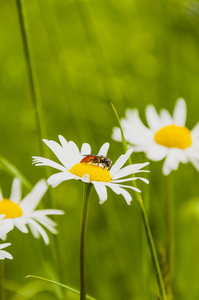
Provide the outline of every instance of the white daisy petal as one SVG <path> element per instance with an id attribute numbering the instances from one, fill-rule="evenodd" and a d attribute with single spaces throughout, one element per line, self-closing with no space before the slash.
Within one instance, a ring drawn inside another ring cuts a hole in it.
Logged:
<path id="1" fill-rule="evenodd" d="M 67 168 L 63 166 L 49 159 L 48 159 L 41 157 L 33 156 L 33 164 L 35 164 L 37 166 L 49 166 L 53 168 L 57 169 L 64 172 L 66 169 Z"/>
<path id="2" fill-rule="evenodd" d="M 118 141 L 120 142 L 122 139 L 121 135 L 121 131 L 119 127 L 114 127 L 113 129 L 112 136 L 111 136 L 113 140 Z"/>
<path id="3" fill-rule="evenodd" d="M 68 143 L 66 139 L 61 135 L 58 136 L 58 137 L 61 144 L 63 148 L 67 148 L 68 147 Z"/>
<path id="4" fill-rule="evenodd" d="M 84 155 L 91 154 L 91 148 L 89 144 L 87 143 L 83 143 L 81 149 L 81 155 Z"/>
<path id="5" fill-rule="evenodd" d="M 130 205 L 130 203 L 132 199 L 131 195 L 126 190 L 119 186 L 115 184 L 110 183 L 106 183 L 106 185 L 112 189 L 113 191 L 114 192 L 119 195 L 120 194 L 124 197 L 128 205 Z"/>
<path id="6" fill-rule="evenodd" d="M 107 155 L 107 154 L 110 144 L 108 143 L 104 143 L 100 149 L 98 153 L 98 155 L 108 156 Z"/>
<path id="7" fill-rule="evenodd" d="M 27 229 L 26 225 L 23 224 L 18 221 L 19 222 L 15 221 L 15 227 L 19 230 L 24 233 L 28 233 L 28 227 Z"/>
<path id="8" fill-rule="evenodd" d="M 193 159 L 195 158 L 190 158 L 190 161 L 192 164 L 197 170 L 198 172 L 199 170 L 199 160 Z"/>
<path id="9" fill-rule="evenodd" d="M 23 211 L 30 211 L 34 210 L 37 206 L 41 199 L 47 191 L 48 187 L 45 180 L 43 179 L 38 182 L 27 196 L 20 202 L 20 206 Z"/>
<path id="10" fill-rule="evenodd" d="M 64 154 L 63 148 L 56 142 L 55 141 L 43 139 L 43 142 L 53 151 L 56 156 L 64 166 L 68 167 L 68 160 Z"/>
<path id="11" fill-rule="evenodd" d="M 73 141 L 69 141 L 69 144 L 72 155 L 71 158 L 73 158 L 73 163 L 78 163 L 80 161 L 81 157 L 80 151 L 79 150 L 77 146 Z"/>
<path id="12" fill-rule="evenodd" d="M 7 238 L 7 234 L 6 234 L 2 236 L 1 237 L 1 238 L 4 242 Z"/>
<path id="13" fill-rule="evenodd" d="M 192 139 L 199 138 L 199 122 L 198 122 L 191 131 L 191 133 Z"/>
<path id="14" fill-rule="evenodd" d="M 110 170 L 110 173 L 112 177 L 113 177 L 115 173 L 119 171 L 121 168 L 126 162 L 132 153 L 133 151 L 133 149 L 129 149 L 124 155 L 121 155 L 113 165 Z"/>
<path id="15" fill-rule="evenodd" d="M 107 190 L 105 184 L 101 182 L 95 182 L 97 181 L 93 182 L 92 182 L 98 195 L 100 200 L 100 204 L 103 204 L 107 199 Z"/>
<path id="16" fill-rule="evenodd" d="M 41 216 L 45 215 L 43 216 L 50 215 L 62 215 L 66 213 L 62 210 L 54 209 L 40 209 L 42 210 L 37 210 L 31 213 L 33 214 L 30 215 L 34 216 L 37 215 L 35 216 L 43 215 Z M 48 220 L 52 221 L 51 219 Z"/>
<path id="17" fill-rule="evenodd" d="M 6 258 L 9 259 L 13 259 L 13 257 L 10 253 L 6 252 L 8 251 L 0 250 L 0 258 L 1 260 Z"/>
<path id="18" fill-rule="evenodd" d="M 156 143 L 156 145 L 146 150 L 146 154 L 148 159 L 155 161 L 159 161 L 163 159 L 167 156 L 168 152 L 168 148 L 164 147 L 165 146 L 157 145 Z"/>
<path id="19" fill-rule="evenodd" d="M 174 108 L 173 116 L 174 122 L 175 125 L 180 126 L 185 126 L 186 120 L 187 111 L 186 107 L 186 103 L 184 99 L 180 98 L 181 99 L 178 99 Z"/>
<path id="20" fill-rule="evenodd" d="M 166 109 L 161 109 L 160 112 L 160 116 L 164 125 L 165 126 L 172 125 L 174 123 L 173 119 L 170 114 Z"/>
<path id="21" fill-rule="evenodd" d="M 172 170 L 177 170 L 178 166 L 180 161 L 179 162 L 179 158 L 178 154 L 180 153 L 176 153 L 176 149 L 172 149 L 172 152 L 171 150 L 165 160 L 163 167 L 163 174 L 167 176 L 168 175 L 169 175 Z"/>
<path id="22" fill-rule="evenodd" d="M 54 153 L 57 157 L 58 158 L 61 151 L 62 151 L 62 147 L 56 142 L 52 140 L 43 139 L 43 141 Z"/>
<path id="23" fill-rule="evenodd" d="M 126 119 L 121 119 L 121 123 L 124 133 L 125 139 L 127 139 L 127 140 L 132 138 L 136 136 L 136 141 L 141 136 L 145 138 L 147 137 L 150 131 L 150 129 L 145 126 L 142 122 L 139 116 L 139 113 L 137 109 L 127 109 L 126 112 Z M 130 140 L 128 141 L 131 142 Z"/>
<path id="24" fill-rule="evenodd" d="M 36 211 L 32 213 L 31 216 L 32 218 L 36 219 L 38 218 L 44 221 L 50 225 L 54 227 L 58 226 L 57 225 L 57 223 L 45 215 L 41 214 L 37 214 L 37 211 Z"/>
<path id="25" fill-rule="evenodd" d="M 2 243 L 4 244 L 0 244 L 0 249 L 3 249 L 11 245 L 11 243 Z"/>
<path id="26" fill-rule="evenodd" d="M 21 183 L 19 179 L 18 178 L 14 178 L 11 190 L 10 199 L 15 203 L 19 203 L 20 199 L 21 199 Z"/>
<path id="27" fill-rule="evenodd" d="M 83 177 L 81 179 L 82 182 L 86 183 L 90 183 L 91 182 L 90 178 L 88 174 L 87 174 L 83 175 Z"/>
<path id="28" fill-rule="evenodd" d="M 44 241 L 47 246 L 49 244 L 49 240 L 48 236 L 45 231 L 42 227 L 41 225 L 40 225 L 34 220 L 30 218 L 28 221 L 28 225 L 31 224 L 34 228 L 35 226 L 35 228 L 43 238 Z M 31 226 L 30 231 L 32 228 Z"/>
<path id="29" fill-rule="evenodd" d="M 146 108 L 146 116 L 147 122 L 150 128 L 155 131 L 159 130 L 163 125 L 163 123 L 161 119 L 157 113 L 157 112 L 154 106 L 152 105 L 148 105 Z"/>
<path id="30" fill-rule="evenodd" d="M 4 219 L 5 215 L 6 214 L 0 214 L 0 221 Z M 0 222 L 0 224 L 1 224 L 1 223 Z"/>
<path id="31" fill-rule="evenodd" d="M 168 176 L 172 170 L 170 165 L 168 164 L 166 158 L 163 164 L 162 171 L 165 176 Z"/>
<path id="32" fill-rule="evenodd" d="M 57 186 L 64 181 L 72 179 L 78 180 L 82 179 L 81 178 L 67 171 L 63 172 L 62 172 L 54 174 L 49 177 L 47 181 L 48 185 L 51 185 L 53 188 Z"/>
<path id="33" fill-rule="evenodd" d="M 113 179 L 115 180 L 116 179 L 125 177 L 131 174 L 137 173 L 139 170 L 143 168 L 149 164 L 149 162 L 145 162 L 147 163 L 137 164 L 129 165 L 121 169 L 113 175 L 111 174 Z"/>
<path id="34" fill-rule="evenodd" d="M 74 142 L 74 146 L 73 144 L 70 143 L 72 142 L 67 142 L 65 138 L 63 136 L 59 135 L 59 139 L 61 144 L 62 144 L 63 150 L 63 156 L 64 156 L 67 163 L 67 169 L 70 169 L 75 163 L 79 162 L 80 158 L 80 155 L 79 150 Z"/>
<path id="35" fill-rule="evenodd" d="M 4 199 L 3 198 L 3 196 L 1 188 L 0 189 L 0 200 Z"/>
<path id="36" fill-rule="evenodd" d="M 34 238 L 38 239 L 40 236 L 40 234 L 38 230 L 30 223 L 28 225 L 31 232 L 34 237 Z"/>
<path id="37" fill-rule="evenodd" d="M 141 177 L 131 177 L 133 178 L 129 178 L 118 180 L 112 180 L 113 183 L 119 183 L 131 181 L 138 180 L 140 180 L 148 184 L 149 184 L 149 180 L 146 179 Z"/>
<path id="38" fill-rule="evenodd" d="M 51 233 L 56 234 L 58 233 L 57 229 L 52 226 L 47 222 L 41 218 L 39 217 L 34 219 L 41 224 L 43 226 L 48 229 Z"/>
<path id="39" fill-rule="evenodd" d="M 133 190 L 139 193 L 141 193 L 141 190 L 136 187 L 124 185 L 123 184 L 121 185 L 122 184 L 117 185 L 123 188 L 128 188 Z"/>
<path id="40" fill-rule="evenodd" d="M 9 219 L 5 219 L 1 221 L 0 224 L 0 238 L 4 240 L 6 239 L 4 238 L 6 234 L 14 228 L 14 226 L 10 220 Z"/>

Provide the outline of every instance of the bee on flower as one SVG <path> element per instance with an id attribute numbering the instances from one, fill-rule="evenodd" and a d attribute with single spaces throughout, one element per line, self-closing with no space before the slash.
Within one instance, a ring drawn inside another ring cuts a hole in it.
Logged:
<path id="1" fill-rule="evenodd" d="M 125 139 L 131 147 L 133 146 L 135 151 L 139 152 L 143 152 L 146 154 L 147 158 L 153 161 L 159 161 L 165 159 L 162 170 L 164 175 L 169 175 L 172 170 L 177 170 L 180 162 L 185 163 L 191 162 L 195 168 L 199 171 L 199 123 L 197 123 L 193 129 L 189 130 L 185 125 L 187 112 L 186 103 L 184 99 L 181 98 L 177 100 L 174 108 L 173 117 L 170 114 L 166 109 L 161 109 L 159 116 L 153 104 L 146 107 L 146 117 L 149 128 L 145 126 L 140 119 L 139 114 L 137 109 L 127 109 L 125 118 L 121 119 L 121 124 L 124 134 Z M 116 126 L 113 130 L 112 138 L 117 141 L 121 141 L 121 133 L 119 128 Z"/>
<path id="2" fill-rule="evenodd" d="M 130 148 L 123 156 L 122 154 L 112 166 L 111 160 L 106 156 L 109 148 L 109 143 L 103 144 L 97 155 L 91 154 L 91 146 L 87 143 L 82 144 L 81 152 L 73 141 L 67 141 L 61 134 L 59 137 L 60 144 L 54 141 L 45 139 L 43 140 L 46 144 L 54 153 L 61 163 L 61 164 L 58 163 L 46 158 L 34 156 L 33 159 L 33 163 L 37 166 L 49 166 L 61 171 L 58 173 L 54 174 L 48 178 L 47 183 L 53 187 L 57 186 L 64 181 L 73 179 L 88 183 L 92 183 L 99 197 L 101 205 L 107 198 L 107 187 L 117 194 L 121 194 L 129 205 L 133 197 L 125 189 L 131 189 L 137 192 L 142 192 L 137 188 L 129 185 L 125 185 L 121 183 L 139 179 L 147 183 L 149 183 L 147 179 L 140 177 L 132 177 L 126 178 L 127 176 L 141 172 L 149 172 L 141 169 L 149 163 L 135 164 L 123 167 L 126 162 L 134 150 Z"/>
<path id="3" fill-rule="evenodd" d="M 49 244 L 49 238 L 46 232 L 43 227 L 47 228 L 51 233 L 56 234 L 57 232 L 56 227 L 56 223 L 47 216 L 50 215 L 61 215 L 65 213 L 61 210 L 55 209 L 46 209 L 36 210 L 37 206 L 46 192 L 48 187 L 44 179 L 40 180 L 26 196 L 21 200 L 21 184 L 18 178 L 15 178 L 12 184 L 11 193 L 9 198 L 4 198 L 2 193 L 0 189 L 0 214 L 3 214 L 4 216 L 0 224 L 0 228 L 5 231 L 9 228 L 8 232 L 16 227 L 23 233 L 28 233 L 28 226 L 32 233 L 35 238 L 39 238 L 41 236 L 46 244 Z M 3 233 L 1 238 L 5 239 L 6 237 L 6 232 Z"/>

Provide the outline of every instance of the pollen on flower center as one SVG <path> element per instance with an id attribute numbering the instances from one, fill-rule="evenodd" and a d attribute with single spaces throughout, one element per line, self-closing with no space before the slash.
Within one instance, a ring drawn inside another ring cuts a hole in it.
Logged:
<path id="1" fill-rule="evenodd" d="M 154 138 L 155 142 L 163 146 L 170 148 L 176 148 L 185 149 L 191 146 L 192 144 L 191 132 L 187 127 L 183 127 L 177 126 L 173 124 L 173 125 L 166 126 L 162 128 L 155 133 Z"/>
<path id="2" fill-rule="evenodd" d="M 0 214 L 4 214 L 5 215 L 4 219 L 7 218 L 15 218 L 19 217 L 23 215 L 23 212 L 19 205 L 15 203 L 9 199 L 2 199 L 0 202 Z"/>
<path id="3" fill-rule="evenodd" d="M 91 181 L 95 181 L 110 182 L 111 180 L 111 176 L 109 170 L 103 168 L 99 166 L 94 165 L 85 163 L 78 163 L 76 164 L 68 171 L 80 177 L 82 177 L 85 175 L 89 175 L 89 177 Z"/>

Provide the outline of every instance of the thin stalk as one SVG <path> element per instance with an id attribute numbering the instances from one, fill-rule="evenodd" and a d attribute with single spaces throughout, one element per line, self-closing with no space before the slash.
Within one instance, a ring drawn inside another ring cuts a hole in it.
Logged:
<path id="1" fill-rule="evenodd" d="M 41 154 L 41 155 L 45 157 L 46 151 L 42 142 L 42 138 L 47 137 L 46 132 L 44 120 L 42 112 L 42 105 L 40 95 L 39 87 L 36 74 L 35 75 L 35 70 L 34 61 L 32 57 L 31 47 L 28 29 L 26 18 L 25 4 L 23 0 L 16 0 L 16 4 L 19 22 L 21 34 L 23 50 L 26 63 L 28 80 L 29 83 L 30 93 L 35 115 L 36 123 L 38 138 L 38 142 Z M 55 242 L 55 237 L 53 236 L 51 243 L 50 251 L 52 252 L 53 258 L 56 266 L 59 264 L 57 263 L 59 255 L 56 255 L 58 251 L 57 246 Z M 53 207 L 53 199 L 49 191 L 50 206 Z M 47 168 L 45 168 L 45 173 L 46 177 L 49 177 L 49 172 Z M 59 296 L 59 290 L 57 287 L 58 294 Z M 26 0 L 26 5 L 28 2 Z"/>
<path id="2" fill-rule="evenodd" d="M 148 244 L 150 249 L 152 260 L 156 275 L 159 288 L 160 292 L 161 295 L 163 300 L 167 300 L 167 298 L 161 272 L 154 243 L 150 228 L 149 222 L 142 199 L 142 197 L 137 193 L 135 193 L 138 202 L 139 202 L 142 214 L 142 216 L 147 237 Z M 116 118 L 121 131 L 122 140 L 122 144 L 125 152 L 126 152 L 128 148 L 127 145 L 124 135 L 119 116 L 113 104 L 111 103 Z M 128 162 L 131 166 L 133 160 L 129 156 Z M 133 182 L 132 180 L 132 186 L 137 187 L 135 179 Z"/>
<path id="3" fill-rule="evenodd" d="M 48 279 L 38 276 L 32 275 L 28 275 L 24 278 L 33 278 L 45 281 L 46 282 L 48 282 L 64 288 L 73 292 L 77 294 L 80 294 L 80 292 L 70 287 L 55 281 Z M 92 297 L 87 295 L 87 299 L 93 300 L 97 300 L 96 299 Z"/>
<path id="4" fill-rule="evenodd" d="M 46 130 L 43 116 L 42 111 L 42 105 L 41 101 L 39 88 L 36 75 L 35 72 L 34 62 L 32 58 L 31 52 L 31 48 L 28 35 L 28 28 L 26 20 L 26 14 L 24 6 L 25 6 L 23 0 L 16 0 L 16 3 L 21 34 L 22 40 L 22 44 L 24 52 L 25 61 L 26 61 L 28 81 L 29 81 L 30 93 L 33 106 L 35 114 L 36 123 L 38 138 L 38 142 L 40 150 L 42 156 L 46 157 L 46 151 L 44 147 L 44 143 L 42 142 L 42 138 L 47 138 Z M 48 169 L 49 168 L 45 168 L 45 173 L 46 177 L 50 176 Z M 51 194 L 50 192 L 50 205 L 53 206 L 53 200 Z"/>
<path id="5" fill-rule="evenodd" d="M 42 155 L 44 155 L 44 149 L 42 143 L 42 139 L 45 135 L 45 131 L 44 129 L 45 127 L 41 120 L 43 120 L 42 115 L 40 96 L 39 94 L 38 85 L 35 74 L 34 73 L 33 62 L 31 58 L 31 51 L 28 39 L 28 32 L 25 20 L 25 14 L 23 2 L 22 0 L 16 0 L 17 9 L 20 27 L 22 39 L 24 54 L 26 62 L 28 79 L 29 82 L 30 92 L 35 113 L 37 127 L 39 142 L 39 147 L 40 145 Z"/>
<path id="6" fill-rule="evenodd" d="M 85 183 L 85 187 L 83 199 L 81 216 L 80 231 L 80 300 L 86 300 L 86 271 L 85 254 L 86 234 L 87 225 L 88 213 L 89 201 L 92 184 L 88 183 Z"/>
<path id="7" fill-rule="evenodd" d="M 5 296 L 5 290 L 3 282 L 4 274 L 4 261 L 1 262 L 0 279 L 0 291 L 1 289 L 0 294 L 0 298 L 1 300 L 5 300 L 6 299 Z"/>
<path id="8" fill-rule="evenodd" d="M 173 174 L 171 174 L 167 177 L 167 181 L 166 200 L 166 205 L 167 219 L 168 239 L 168 261 L 170 273 L 170 278 L 172 279 L 174 268 L 174 247 L 175 249 L 174 240 L 174 226 L 173 209 L 174 211 L 173 202 Z"/>
<path id="9" fill-rule="evenodd" d="M 143 203 L 141 196 L 139 200 L 139 201 L 141 209 L 144 225 L 146 233 L 149 246 L 151 254 L 154 267 L 160 292 L 162 299 L 167 300 L 167 298 L 161 272 L 157 256 L 155 247 L 152 236 L 150 228 L 148 219 Z"/>

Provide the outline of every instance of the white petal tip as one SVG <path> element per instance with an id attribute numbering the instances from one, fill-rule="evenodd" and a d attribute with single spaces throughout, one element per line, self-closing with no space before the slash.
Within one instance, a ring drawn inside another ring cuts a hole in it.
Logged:
<path id="1" fill-rule="evenodd" d="M 88 174 L 86 174 L 82 177 L 81 181 L 82 179 L 82 182 L 86 183 L 90 183 L 90 181 L 91 183 L 90 178 Z"/>
<path id="2" fill-rule="evenodd" d="M 60 143 L 64 141 L 65 142 L 67 142 L 65 138 L 61 135 L 58 135 L 58 136 Z"/>
<path id="3" fill-rule="evenodd" d="M 65 211 L 60 210 L 56 212 L 56 215 L 64 215 L 65 213 Z"/>
<path id="4" fill-rule="evenodd" d="M 56 184 L 51 180 L 48 179 L 47 182 L 48 186 L 51 186 L 53 188 L 57 187 L 59 184 L 60 183 L 56 183 Z"/>
<path id="5" fill-rule="evenodd" d="M 134 148 L 130 148 L 126 151 L 130 153 L 131 153 L 130 156 L 134 150 Z"/>
<path id="6" fill-rule="evenodd" d="M 107 200 L 100 200 L 99 203 L 101 205 Z"/>
<path id="7" fill-rule="evenodd" d="M 184 98 L 180 97 L 181 98 L 178 98 L 176 102 L 179 101 L 181 101 L 186 102 Z"/>

